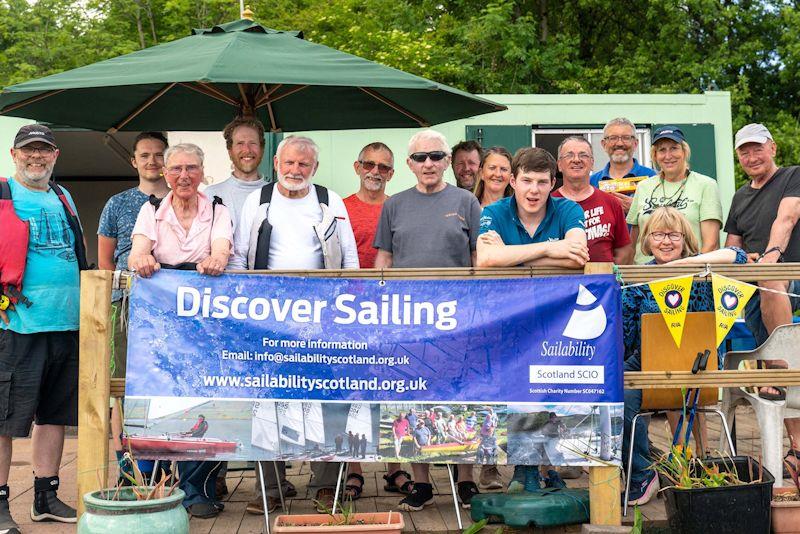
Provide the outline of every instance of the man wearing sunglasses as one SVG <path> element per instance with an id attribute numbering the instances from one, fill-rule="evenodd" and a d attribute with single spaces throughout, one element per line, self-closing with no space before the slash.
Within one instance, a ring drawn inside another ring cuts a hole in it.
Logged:
<path id="1" fill-rule="evenodd" d="M 480 215 L 480 206 L 477 199 L 471 192 L 447 184 L 442 177 L 450 163 L 450 149 L 445 136 L 433 130 L 425 130 L 414 135 L 409 142 L 407 164 L 418 180 L 415 186 L 391 197 L 385 202 L 380 218 L 374 245 L 378 249 L 375 268 L 414 268 L 469 267 L 474 265 Z M 400 508 L 407 511 L 417 511 L 434 502 L 428 464 L 411 464 L 415 481 L 411 493 L 401 501 Z M 458 497 L 463 508 L 470 508 L 472 497 L 480 492 L 472 478 L 472 465 L 458 465 Z"/>
<path id="2" fill-rule="evenodd" d="M 386 186 L 394 174 L 393 153 L 386 144 L 379 142 L 373 142 L 363 148 L 353 165 L 360 182 L 359 190 L 343 200 L 351 220 L 358 250 L 359 263 L 361 268 L 374 268 L 377 251 L 373 245 L 379 217 L 384 203 L 389 197 L 385 193 Z"/>
<path id="3" fill-rule="evenodd" d="M 592 186 L 598 188 L 601 180 L 617 179 L 633 177 L 648 177 L 657 174 L 654 170 L 638 163 L 634 156 L 638 148 L 638 139 L 635 125 L 627 118 L 621 117 L 610 120 L 604 127 L 601 145 L 609 157 L 609 161 L 604 168 L 591 175 L 590 181 Z M 632 202 L 632 196 L 615 192 L 609 193 L 620 201 L 623 211 L 627 214 Z"/>

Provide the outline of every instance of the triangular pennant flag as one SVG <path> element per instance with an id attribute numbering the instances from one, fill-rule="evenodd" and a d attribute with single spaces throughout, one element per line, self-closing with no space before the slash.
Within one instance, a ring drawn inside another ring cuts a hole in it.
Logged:
<path id="1" fill-rule="evenodd" d="M 717 347 L 721 344 L 736 319 L 740 314 L 757 288 L 756 286 L 712 273 L 712 286 L 716 326 L 716 341 Z"/>
<path id="2" fill-rule="evenodd" d="M 693 274 L 682 278 L 650 282 L 649 286 L 667 326 L 677 346 L 681 346 L 682 335 L 692 287 Z"/>

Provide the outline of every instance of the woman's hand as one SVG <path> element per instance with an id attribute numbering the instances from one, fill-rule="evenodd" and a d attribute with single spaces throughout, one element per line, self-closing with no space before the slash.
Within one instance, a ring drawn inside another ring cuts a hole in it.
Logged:
<path id="1" fill-rule="evenodd" d="M 148 278 L 157 271 L 160 270 L 160 265 L 151 254 L 137 256 L 129 258 L 129 268 L 143 277 Z"/>
<path id="2" fill-rule="evenodd" d="M 219 276 L 225 269 L 227 265 L 227 257 L 224 258 L 220 256 L 211 255 L 207 257 L 197 265 L 197 270 L 199 273 L 214 276 Z"/>

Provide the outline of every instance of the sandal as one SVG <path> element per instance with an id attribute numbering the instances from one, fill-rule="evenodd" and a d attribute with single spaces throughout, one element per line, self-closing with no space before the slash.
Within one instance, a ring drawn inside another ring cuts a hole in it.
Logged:
<path id="1" fill-rule="evenodd" d="M 789 462 L 794 464 L 796 470 L 800 469 L 800 450 L 790 448 L 784 458 L 784 462 L 788 462 L 790 457 L 792 457 L 797 461 L 793 462 Z M 783 471 L 782 475 L 784 479 L 791 479 L 791 474 L 785 465 L 783 465 Z"/>
<path id="2" fill-rule="evenodd" d="M 786 388 L 781 386 L 766 386 L 759 389 L 758 396 L 763 399 L 773 401 L 782 401 L 786 399 Z M 769 387 L 777 391 L 779 393 L 771 393 L 762 391 L 767 387 Z"/>
<path id="3" fill-rule="evenodd" d="M 353 501 L 359 499 L 362 493 L 365 481 L 363 475 L 356 473 L 350 473 L 347 477 L 345 483 L 343 495 L 343 499 Z M 348 482 L 352 480 L 358 481 L 361 485 L 348 484 Z"/>
<path id="4" fill-rule="evenodd" d="M 407 471 L 399 470 L 390 475 L 388 474 L 383 476 L 387 483 L 384 487 L 384 490 L 388 492 L 399 493 L 410 495 L 413 487 L 413 481 L 411 476 Z M 400 487 L 396 483 L 396 478 L 403 475 L 407 480 Z"/>
<path id="5" fill-rule="evenodd" d="M 317 512 L 323 514 L 328 514 L 332 512 L 335 490 L 332 488 L 320 488 L 316 493 L 314 501 L 315 507 Z"/>

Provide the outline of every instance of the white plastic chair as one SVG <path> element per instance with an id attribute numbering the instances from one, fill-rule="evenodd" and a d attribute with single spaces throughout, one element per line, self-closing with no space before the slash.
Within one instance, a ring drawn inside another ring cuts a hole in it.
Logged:
<path id="1" fill-rule="evenodd" d="M 749 403 L 755 410 L 761 437 L 763 465 L 775 478 L 775 487 L 783 487 L 783 420 L 787 418 L 800 417 L 800 387 L 788 387 L 785 401 L 772 401 L 763 399 L 756 394 L 748 393 L 742 388 L 732 388 L 723 389 L 722 410 L 729 421 L 734 417 L 736 405 Z M 800 323 L 779 326 L 760 347 L 749 351 L 730 352 L 725 356 L 724 365 L 725 370 L 737 370 L 741 362 L 752 360 L 786 360 L 790 369 L 800 368 Z"/>

